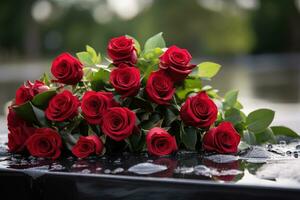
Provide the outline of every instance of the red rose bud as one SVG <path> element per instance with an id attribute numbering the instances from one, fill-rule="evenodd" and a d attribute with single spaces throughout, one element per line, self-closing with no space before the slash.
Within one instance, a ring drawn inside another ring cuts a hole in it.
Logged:
<path id="1" fill-rule="evenodd" d="M 132 134 L 135 127 L 136 120 L 136 116 L 134 112 L 125 107 L 112 107 L 114 108 L 109 108 L 105 113 L 103 117 L 103 121 L 101 126 L 103 133 L 111 138 L 116 141 L 121 141 L 123 140 Z"/>
<path id="2" fill-rule="evenodd" d="M 80 136 L 80 137 L 76 144 L 73 146 L 72 151 L 72 152 L 76 157 L 81 158 L 85 158 L 92 154 L 100 155 L 103 150 L 103 144 L 99 137 L 95 135 L 91 135 L 89 136 Z"/>
<path id="3" fill-rule="evenodd" d="M 80 103 L 77 97 L 73 95 L 70 91 L 66 90 L 59 94 L 58 94 L 51 99 L 47 108 L 45 111 L 45 116 L 46 114 L 47 119 L 54 121 L 62 122 L 73 118 L 78 114 L 78 108 L 80 105 Z"/>
<path id="4" fill-rule="evenodd" d="M 189 52 L 185 49 L 178 48 L 177 46 L 170 46 L 164 54 L 160 56 L 160 66 L 159 64 L 160 69 L 167 71 L 167 72 L 174 82 L 176 82 L 183 81 L 187 76 L 189 74 L 193 71 L 191 70 L 197 65 L 190 64 L 192 57 Z"/>
<path id="5" fill-rule="evenodd" d="M 74 85 L 76 84 L 82 79 L 83 75 L 83 67 L 80 61 L 68 53 L 63 53 L 56 57 L 52 63 L 51 72 L 53 75 L 57 80 L 57 82 L 70 85 Z"/>
<path id="6" fill-rule="evenodd" d="M 175 136 L 170 135 L 167 131 L 162 128 L 157 127 L 150 129 L 146 137 L 146 141 L 147 147 L 149 154 L 155 155 L 158 156 L 162 156 L 170 154 L 178 149 L 177 146 Z"/>
<path id="7" fill-rule="evenodd" d="M 135 96 L 139 92 L 140 86 L 140 73 L 139 69 L 136 68 L 122 63 L 115 69 L 111 72 L 110 77 L 110 82 L 115 89 L 117 93 L 121 94 L 123 98 L 124 97 Z"/>
<path id="8" fill-rule="evenodd" d="M 126 36 L 119 36 L 121 37 L 113 38 L 109 41 L 109 43 L 107 49 L 108 56 L 112 59 L 114 64 L 118 65 L 120 63 L 126 63 L 135 64 L 137 61 L 137 55 L 136 50 L 134 46 L 134 42 L 133 39 L 125 37 Z"/>
<path id="9" fill-rule="evenodd" d="M 238 145 L 240 141 L 240 136 L 233 126 L 230 122 L 221 122 L 218 127 L 210 129 L 204 136 L 202 145 L 204 150 L 208 152 L 228 153 L 237 153 L 238 149 Z"/>
<path id="10" fill-rule="evenodd" d="M 9 113 L 7 117 L 7 123 L 9 132 L 8 137 L 8 148 L 9 152 L 14 153 L 19 153 L 23 151 L 27 140 L 34 132 L 35 128 L 17 116 L 15 112 L 10 108 L 9 109 Z"/>
<path id="11" fill-rule="evenodd" d="M 40 129 L 36 129 L 35 133 L 27 140 L 26 145 L 27 148 L 29 152 L 32 156 L 56 159 L 60 156 L 61 152 L 62 143 L 60 135 L 54 130 L 49 128 L 38 128 Z"/>
<path id="12" fill-rule="evenodd" d="M 105 111 L 109 108 L 115 106 L 116 106 L 116 102 L 113 99 L 113 94 L 109 92 L 103 92 L 87 91 L 83 96 L 81 104 L 81 107 L 84 118 L 86 119 L 88 123 L 93 124 L 100 124 L 102 120 L 102 116 Z"/>
<path id="13" fill-rule="evenodd" d="M 182 120 L 186 125 L 201 128 L 207 128 L 209 127 L 214 123 L 217 118 L 218 111 L 217 107 L 214 102 L 210 99 L 206 93 L 207 92 L 200 92 L 195 96 L 187 98 L 186 102 L 185 102 L 181 108 L 180 112 L 180 116 Z"/>
<path id="14" fill-rule="evenodd" d="M 150 75 L 147 81 L 146 87 L 146 91 L 148 96 L 150 100 L 157 104 L 162 105 L 169 105 L 175 91 L 174 85 L 170 77 L 166 75 L 165 71 L 160 70 L 159 71 L 153 72 Z"/>
<path id="15" fill-rule="evenodd" d="M 33 99 L 34 96 L 45 91 L 49 90 L 49 87 L 44 84 L 43 82 L 37 80 L 33 83 L 27 80 L 26 84 L 22 85 L 21 87 L 17 89 L 16 94 L 15 101 L 16 105 L 19 105 L 24 103 Z"/>

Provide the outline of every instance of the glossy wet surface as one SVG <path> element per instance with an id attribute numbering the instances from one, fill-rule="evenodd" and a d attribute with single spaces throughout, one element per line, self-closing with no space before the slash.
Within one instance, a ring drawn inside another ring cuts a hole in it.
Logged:
<path id="1" fill-rule="evenodd" d="M 49 173 L 64 173 L 86 175 L 84 174 L 95 175 L 117 175 L 135 177 L 174 178 L 177 180 L 209 181 L 218 182 L 226 182 L 258 186 L 275 186 L 293 188 L 300 188 L 300 141 L 295 141 L 287 144 L 283 141 L 276 145 L 268 145 L 261 147 L 257 146 L 253 146 L 239 153 L 239 156 L 229 155 L 202 155 L 198 153 L 185 151 L 181 151 L 171 156 L 161 157 L 153 157 L 149 156 L 145 153 L 137 155 L 131 154 L 126 152 L 121 155 L 117 155 L 105 156 L 100 158 L 94 157 L 90 157 L 87 159 L 77 159 L 71 156 L 55 161 L 31 157 L 33 156 L 26 157 L 19 155 L 10 155 L 7 151 L 5 144 L 6 140 L 6 135 L 0 134 L 0 170 L 15 170 L 20 171 L 33 177 Z"/>

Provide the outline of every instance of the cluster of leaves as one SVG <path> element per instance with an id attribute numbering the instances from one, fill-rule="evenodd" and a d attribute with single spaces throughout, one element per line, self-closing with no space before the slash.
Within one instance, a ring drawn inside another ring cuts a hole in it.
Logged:
<path id="1" fill-rule="evenodd" d="M 202 135 L 208 130 L 204 130 L 187 126 L 180 120 L 179 113 L 181 105 L 189 95 L 202 91 L 206 91 L 209 96 L 219 105 L 219 109 L 218 118 L 215 124 L 216 125 L 223 121 L 231 121 L 242 137 L 243 141 L 249 144 L 260 144 L 268 142 L 276 142 L 276 137 L 283 135 L 289 137 L 298 137 L 300 136 L 288 128 L 283 126 L 270 126 L 274 117 L 274 111 L 267 109 L 259 109 L 254 111 L 247 115 L 242 111 L 243 107 L 238 100 L 238 91 L 234 90 L 227 92 L 224 97 L 219 96 L 218 91 L 209 85 L 203 85 L 203 81 L 209 81 L 217 74 L 221 67 L 220 65 L 212 62 L 203 62 L 197 65 L 197 70 L 190 74 L 181 85 L 177 85 L 176 92 L 170 105 L 163 106 L 150 102 L 147 98 L 144 90 L 145 84 L 150 73 L 158 69 L 159 57 L 165 50 L 166 45 L 161 32 L 148 39 L 142 48 L 138 41 L 133 38 L 138 56 L 138 61 L 137 66 L 140 70 L 142 75 L 141 79 L 142 85 L 140 91 L 136 96 L 123 98 L 115 92 L 113 87 L 109 84 L 109 77 L 113 66 L 108 58 L 104 58 L 109 64 L 103 65 L 101 54 L 96 52 L 92 47 L 86 45 L 86 51 L 77 53 L 77 57 L 84 65 L 84 79 L 76 85 L 69 89 L 77 96 L 81 99 L 83 94 L 88 90 L 113 92 L 114 98 L 121 106 L 128 107 L 136 113 L 137 119 L 137 124 L 140 128 L 140 133 L 131 135 L 124 143 L 124 148 L 130 148 L 131 151 L 140 151 L 145 149 L 145 137 L 148 130 L 157 126 L 163 127 L 176 137 L 177 143 L 180 148 L 185 148 L 191 150 L 200 149 Z M 91 125 L 87 124 L 82 116 L 80 115 L 71 121 L 53 124 L 45 118 L 44 111 L 50 99 L 63 87 L 71 87 L 69 86 L 61 86 L 56 83 L 52 83 L 48 75 L 44 74 L 41 80 L 53 89 L 35 96 L 33 100 L 15 108 L 16 112 L 22 117 L 35 124 L 40 127 L 47 127 L 54 126 L 58 128 L 60 132 L 63 132 L 65 143 L 70 147 L 76 142 L 75 138 L 79 135 L 96 134 L 109 144 L 114 142 L 102 134 L 99 126 Z"/>

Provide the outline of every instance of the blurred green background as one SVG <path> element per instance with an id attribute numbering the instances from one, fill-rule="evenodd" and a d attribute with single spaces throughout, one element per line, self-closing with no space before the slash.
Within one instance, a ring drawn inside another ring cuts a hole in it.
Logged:
<path id="1" fill-rule="evenodd" d="M 49 69 L 52 59 L 63 51 L 74 53 L 83 50 L 87 43 L 104 54 L 108 40 L 112 37 L 127 34 L 134 36 L 143 43 L 147 38 L 159 32 L 163 32 L 168 45 L 175 44 L 190 51 L 193 56 L 193 64 L 208 60 L 222 64 L 223 68 L 210 84 L 219 89 L 221 94 L 230 89 L 239 89 L 241 101 L 244 102 L 246 111 L 260 107 L 268 107 L 278 111 L 276 123 L 285 123 L 300 131 L 298 125 L 300 121 L 300 58 L 300 0 L 22 0 L 0 0 L 0 106 L 4 105 L 8 100 L 14 97 L 14 92 L 25 79 L 37 79 L 42 72 Z"/>
<path id="2" fill-rule="evenodd" d="M 0 47 L 1 59 L 22 58 L 36 58 L 53 56 L 62 51 L 70 51 L 74 52 L 82 50 L 87 43 L 102 51 L 104 50 L 108 40 L 112 37 L 127 33 L 142 41 L 158 32 L 164 32 L 169 45 L 175 43 L 180 46 L 187 48 L 195 55 L 230 55 L 298 52 L 300 48 L 300 15 L 299 10 L 300 2 L 296 0 L 187 0 L 28 0 L 24 1 L 14 0 L 1 0 L 0 5 L 0 23 L 1 27 L 0 38 Z"/>

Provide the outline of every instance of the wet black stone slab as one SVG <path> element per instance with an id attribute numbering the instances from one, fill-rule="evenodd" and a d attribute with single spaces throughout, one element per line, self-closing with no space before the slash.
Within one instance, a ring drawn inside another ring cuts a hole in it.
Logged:
<path id="1" fill-rule="evenodd" d="M 245 200 L 256 199 L 299 199 L 300 189 L 263 186 L 247 185 L 241 185 L 229 183 L 218 183 L 201 180 L 192 180 L 168 178 L 142 177 L 111 175 L 104 175 L 82 174 L 58 172 L 49 172 L 41 174 L 33 171 L 29 174 L 19 170 L 6 170 L 0 169 L 0 176 L 1 182 L 0 184 L 1 196 L 11 197 L 8 199 L 43 199 L 47 200 L 84 199 L 156 199 L 208 199 L 212 200 L 216 199 L 241 199 Z"/>

